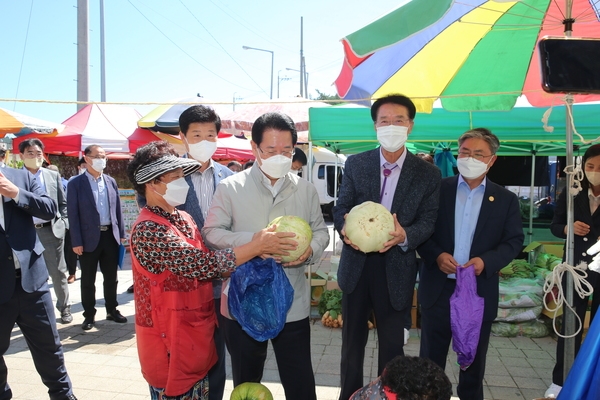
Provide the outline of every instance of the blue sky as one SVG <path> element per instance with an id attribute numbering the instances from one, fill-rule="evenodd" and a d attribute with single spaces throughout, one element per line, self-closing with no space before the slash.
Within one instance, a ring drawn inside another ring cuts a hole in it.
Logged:
<path id="1" fill-rule="evenodd" d="M 333 83 L 339 73 L 343 58 L 341 38 L 405 3 L 400 0 L 381 0 L 370 2 L 355 0 L 262 0 L 253 2 L 242 0 L 104 0 L 105 16 L 106 78 L 107 102 L 157 103 L 195 96 L 198 92 L 208 101 L 231 103 L 235 95 L 238 102 L 250 102 L 268 99 L 270 90 L 271 54 L 267 52 L 241 49 L 243 45 L 274 51 L 273 97 L 277 98 L 278 74 L 280 98 L 289 98 L 299 94 L 299 73 L 285 68 L 299 69 L 300 35 L 300 17 L 304 17 L 304 51 L 310 96 L 317 96 L 315 88 L 330 95 L 335 93 Z M 61 122 L 76 112 L 75 104 L 58 104 L 76 100 L 77 80 L 77 0 L 0 0 L 0 103 L 0 107 L 50 121 Z M 100 41 L 99 0 L 89 0 L 89 51 L 90 101 L 100 101 Z M 131 105 L 144 114 L 156 106 L 152 105 Z M 1 99 L 42 100 L 38 103 L 22 101 L 5 101 Z M 233 107 L 228 105 L 221 108 L 221 113 Z"/>

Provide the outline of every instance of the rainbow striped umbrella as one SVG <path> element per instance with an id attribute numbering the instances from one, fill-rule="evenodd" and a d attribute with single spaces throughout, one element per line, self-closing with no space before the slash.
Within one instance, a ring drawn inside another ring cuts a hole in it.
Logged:
<path id="1" fill-rule="evenodd" d="M 138 127 L 149 129 L 155 132 L 159 132 L 174 135 L 179 135 L 179 117 L 186 109 L 194 105 L 204 105 L 213 108 L 220 116 L 229 111 L 228 107 L 223 104 L 211 104 L 211 102 L 201 97 L 193 97 L 180 99 L 167 103 L 159 105 L 141 118 L 138 122 Z"/>
<path id="2" fill-rule="evenodd" d="M 345 57 L 341 72 L 335 83 L 339 95 L 345 99 L 365 101 L 392 93 L 402 93 L 412 98 L 420 112 L 431 112 L 434 100 L 440 98 L 443 108 L 454 111 L 509 110 L 514 106 L 518 96 L 525 95 L 532 106 L 547 106 L 557 102 L 562 95 L 548 94 L 542 90 L 537 42 L 544 36 L 563 36 L 566 7 L 570 7 L 572 18 L 572 37 L 600 38 L 600 3 L 596 0 L 523 0 L 517 1 L 495 0 L 413 0 L 376 21 L 342 39 Z M 600 99 L 598 95 L 579 95 L 574 97 L 576 103 Z"/>

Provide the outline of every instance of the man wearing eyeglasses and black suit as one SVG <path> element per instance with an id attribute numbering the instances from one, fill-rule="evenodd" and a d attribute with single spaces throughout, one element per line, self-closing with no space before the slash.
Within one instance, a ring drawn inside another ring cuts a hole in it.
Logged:
<path id="1" fill-rule="evenodd" d="M 515 194 L 487 179 L 486 174 L 495 161 L 499 143 L 498 138 L 485 128 L 477 128 L 466 132 L 458 139 L 459 149 L 457 164 L 460 175 L 443 179 L 440 190 L 440 204 L 434 234 L 418 250 L 423 262 L 420 272 L 418 299 L 421 306 L 421 341 L 420 356 L 430 359 L 444 369 L 452 336 L 450 312 L 450 299 L 457 285 L 456 269 L 473 265 L 476 277 L 478 295 L 484 299 L 483 319 L 475 358 L 465 371 L 460 370 L 457 392 L 460 399 L 483 400 L 483 382 L 487 352 L 492 322 L 497 316 L 499 293 L 499 271 L 521 252 L 524 237 L 518 200 Z"/>

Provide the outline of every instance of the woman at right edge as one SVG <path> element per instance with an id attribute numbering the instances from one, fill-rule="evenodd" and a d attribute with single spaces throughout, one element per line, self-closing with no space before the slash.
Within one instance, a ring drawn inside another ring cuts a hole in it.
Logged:
<path id="1" fill-rule="evenodd" d="M 600 145 L 592 145 L 585 153 L 582 160 L 585 176 L 581 183 L 583 189 L 574 197 L 574 223 L 573 227 L 574 239 L 574 264 L 576 265 L 583 261 L 589 264 L 592 260 L 591 256 L 587 255 L 586 251 L 600 239 Z M 557 345 L 556 362 L 552 375 L 552 383 L 545 393 L 545 397 L 556 399 L 564 383 L 563 369 L 564 365 L 564 339 L 559 336 Z M 550 229 L 553 235 L 563 239 L 567 238 L 567 194 L 569 189 L 565 188 L 559 196 Z M 600 303 L 600 274 L 596 272 L 587 270 L 588 276 L 586 280 L 593 286 L 595 294 L 592 301 L 591 318 L 593 319 Z M 589 301 L 588 297 L 582 298 L 574 290 L 573 305 L 583 325 Z M 577 355 L 582 342 L 583 328 L 575 338 L 575 355 Z M 566 277 L 562 281 L 563 291 L 566 291 Z M 561 334 L 565 333 L 564 324 L 562 325 Z"/>

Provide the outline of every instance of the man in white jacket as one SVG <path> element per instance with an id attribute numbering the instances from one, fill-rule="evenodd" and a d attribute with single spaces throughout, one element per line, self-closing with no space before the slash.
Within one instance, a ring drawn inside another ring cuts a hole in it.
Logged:
<path id="1" fill-rule="evenodd" d="M 218 185 L 202 232 L 206 242 L 210 247 L 218 249 L 241 245 L 250 242 L 254 234 L 264 228 L 275 218 L 284 215 L 296 215 L 307 221 L 314 234 L 309 248 L 295 261 L 283 264 L 284 270 L 294 290 L 294 298 L 283 329 L 272 341 L 282 385 L 287 400 L 316 400 L 315 384 L 310 352 L 310 326 L 309 322 L 310 302 L 307 280 L 304 273 L 305 266 L 313 260 L 318 260 L 329 242 L 329 234 L 323 219 L 317 192 L 312 184 L 290 173 L 297 133 L 293 122 L 288 116 L 278 113 L 267 113 L 257 119 L 252 128 L 252 149 L 257 161 L 252 167 L 228 178 Z M 261 382 L 268 343 L 256 341 L 243 331 L 239 323 L 231 319 L 226 319 L 223 329 L 228 350 L 230 354 L 234 386 L 247 382 Z M 228 318 L 227 302 L 222 301 L 221 312 Z M 278 261 L 282 255 L 266 254 L 262 257 L 273 257 Z M 223 294 L 227 295 L 228 283 L 223 283 Z"/>

